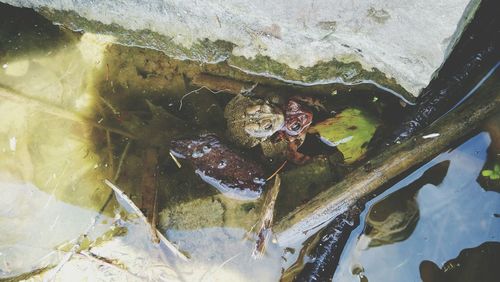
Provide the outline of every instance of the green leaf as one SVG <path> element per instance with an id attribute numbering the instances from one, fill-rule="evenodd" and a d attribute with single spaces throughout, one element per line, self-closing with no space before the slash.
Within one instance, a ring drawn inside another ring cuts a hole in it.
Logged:
<path id="1" fill-rule="evenodd" d="M 487 177 L 491 176 L 493 173 L 493 171 L 491 170 L 483 170 L 482 172 L 482 176 Z"/>
<path id="2" fill-rule="evenodd" d="M 495 164 L 494 167 L 494 171 L 496 172 L 500 172 L 500 164 Z"/>
<path id="3" fill-rule="evenodd" d="M 492 180 L 496 180 L 500 179 L 500 174 L 494 174 L 490 176 L 491 181 Z"/>
<path id="4" fill-rule="evenodd" d="M 379 125 L 379 121 L 361 110 L 354 108 L 348 108 L 335 116 L 325 120 L 313 126 L 309 129 L 309 133 L 314 133 L 318 134 L 321 140 L 328 145 L 332 146 L 336 146 L 343 155 L 346 163 L 352 163 L 361 158 L 366 152 L 368 143 L 372 138 L 376 130 Z"/>

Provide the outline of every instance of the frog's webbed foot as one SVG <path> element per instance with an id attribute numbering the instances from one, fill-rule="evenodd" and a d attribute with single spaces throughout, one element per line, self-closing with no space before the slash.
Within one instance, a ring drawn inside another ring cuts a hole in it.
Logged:
<path id="1" fill-rule="evenodd" d="M 281 141 L 286 139 L 286 134 L 285 132 L 280 130 L 280 131 L 277 132 L 270 137 L 270 141 L 274 143 L 277 143 Z"/>

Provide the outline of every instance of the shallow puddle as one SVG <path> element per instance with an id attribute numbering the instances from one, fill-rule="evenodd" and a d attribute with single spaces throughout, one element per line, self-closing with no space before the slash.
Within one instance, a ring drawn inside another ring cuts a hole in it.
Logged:
<path id="1" fill-rule="evenodd" d="M 256 227 L 264 210 L 265 193 L 256 201 L 242 201 L 227 197 L 195 174 L 196 164 L 173 158 L 170 153 L 171 141 L 211 133 L 217 134 L 222 142 L 249 160 L 259 164 L 267 181 L 264 190 L 270 190 L 275 172 L 279 171 L 281 181 L 274 211 L 275 222 L 336 182 L 363 160 L 375 143 L 396 125 L 405 105 L 395 96 L 369 84 L 350 86 L 335 84 L 308 86 L 291 85 L 271 78 L 252 76 L 221 63 L 213 65 L 170 59 L 160 52 L 107 43 L 111 39 L 91 34 L 74 33 L 52 25 L 30 11 L 0 5 L 0 15 L 4 24 L 0 28 L 0 112 L 0 183 L 2 191 L 0 222 L 0 278 L 56 277 L 64 281 L 76 271 L 88 279 L 144 279 L 220 281 L 276 281 L 297 259 L 302 241 L 293 246 L 281 246 L 270 236 L 262 259 L 251 257 L 257 242 Z M 497 241 L 500 227 L 497 222 L 498 190 L 487 192 L 481 187 L 497 187 L 495 183 L 480 177 L 481 171 L 495 166 L 495 156 L 486 163 L 488 146 L 498 141 L 498 135 L 481 133 L 455 149 L 439 156 L 369 203 L 360 222 L 366 222 L 369 208 L 412 182 L 433 165 L 448 160 L 449 168 L 443 181 L 437 185 L 427 184 L 404 194 L 407 205 L 388 204 L 385 210 L 408 214 L 409 227 L 372 237 L 363 223 L 355 229 L 346 247 L 334 280 L 357 281 L 360 273 L 372 281 L 401 281 L 417 278 L 419 262 L 429 260 L 438 265 L 457 256 L 461 249 L 475 247 L 486 241 Z M 243 149 L 228 133 L 226 107 L 239 92 L 255 95 L 250 98 L 276 102 L 281 107 L 297 97 L 315 98 L 304 103 L 312 115 L 312 127 L 298 151 L 312 159 L 304 164 L 294 164 L 281 149 L 258 146 Z M 153 244 L 149 227 L 135 215 L 131 215 L 126 202 L 114 200 L 112 189 L 103 183 L 105 179 L 117 185 L 182 253 L 177 257 L 163 245 Z M 342 129 L 331 133 L 319 126 L 326 120 Z M 179 259 L 184 253 L 190 261 Z"/>

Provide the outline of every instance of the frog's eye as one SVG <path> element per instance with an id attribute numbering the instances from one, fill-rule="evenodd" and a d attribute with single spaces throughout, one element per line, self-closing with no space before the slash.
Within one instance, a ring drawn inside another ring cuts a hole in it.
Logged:
<path id="1" fill-rule="evenodd" d="M 269 120 L 264 120 L 261 125 L 264 130 L 268 130 L 267 131 L 272 129 L 272 122 Z"/>
<path id="2" fill-rule="evenodd" d="M 207 145 L 204 145 L 202 149 L 204 153 L 207 153 L 211 151 L 211 145 L 209 144 L 205 144 Z"/>
<path id="3" fill-rule="evenodd" d="M 298 122 L 297 122 L 293 124 L 292 125 L 290 128 L 292 131 L 299 131 L 301 128 L 301 124 Z"/>

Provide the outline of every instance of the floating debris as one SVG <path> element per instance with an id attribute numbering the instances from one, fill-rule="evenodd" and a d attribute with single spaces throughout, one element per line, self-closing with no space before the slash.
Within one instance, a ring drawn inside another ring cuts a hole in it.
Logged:
<path id="1" fill-rule="evenodd" d="M 350 164 L 358 160 L 363 157 L 367 150 L 368 144 L 372 138 L 376 130 L 379 125 L 379 121 L 370 116 L 366 113 L 358 109 L 352 108 L 348 108 L 333 117 L 318 123 L 309 129 L 309 133 L 318 134 L 320 139 L 326 144 L 333 147 L 337 147 L 344 157 L 345 162 Z"/>
<path id="2" fill-rule="evenodd" d="M 430 139 L 435 138 L 440 136 L 440 134 L 438 133 L 433 133 L 426 135 L 422 136 L 423 139 Z"/>
<path id="3" fill-rule="evenodd" d="M 152 238 L 158 238 L 160 242 L 164 244 L 175 256 L 185 261 L 189 260 L 185 255 L 180 252 L 176 247 L 165 238 L 161 232 L 160 232 L 154 227 L 149 224 L 148 220 L 137 206 L 133 202 L 130 198 L 123 193 L 122 190 L 105 178 L 104 183 L 108 186 L 114 191 L 117 201 L 130 213 L 137 215 L 143 222 L 149 226 L 152 233 Z"/>
<path id="4" fill-rule="evenodd" d="M 17 143 L 16 137 L 13 137 L 9 138 L 9 147 L 11 151 L 16 151 L 16 147 Z"/>
<path id="5" fill-rule="evenodd" d="M 272 189 L 267 193 L 263 206 L 263 211 L 258 224 L 259 229 L 257 233 L 257 241 L 254 249 L 252 253 L 252 258 L 257 259 L 262 257 L 265 251 L 267 243 L 271 234 L 271 228 L 273 221 L 274 210 L 276 199 L 280 190 L 281 180 L 277 173 Z M 282 166 L 287 163 L 285 162 Z"/>
<path id="6" fill-rule="evenodd" d="M 181 168 L 182 167 L 180 163 L 176 157 L 170 152 L 169 153 L 169 154 L 173 161 L 174 161 L 178 168 Z"/>

